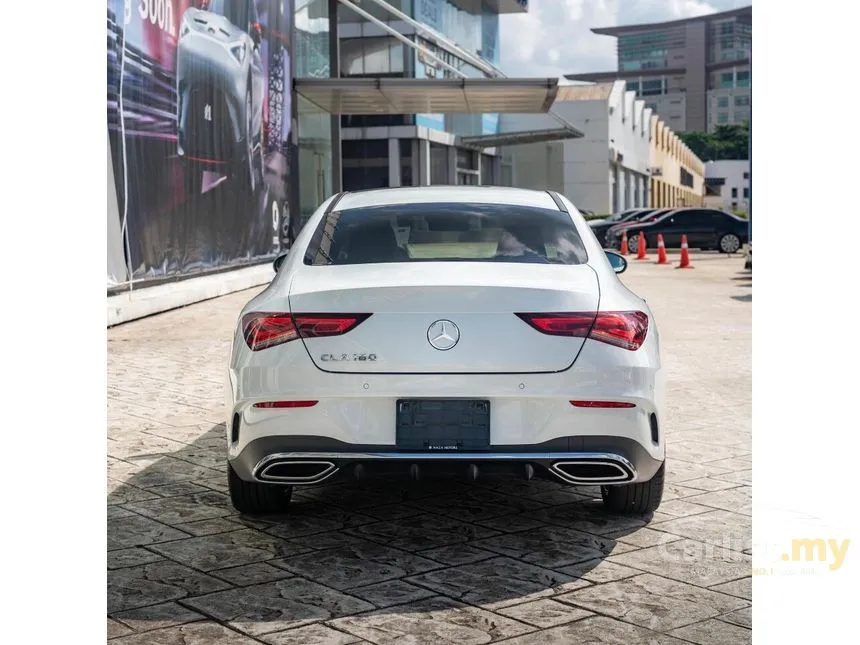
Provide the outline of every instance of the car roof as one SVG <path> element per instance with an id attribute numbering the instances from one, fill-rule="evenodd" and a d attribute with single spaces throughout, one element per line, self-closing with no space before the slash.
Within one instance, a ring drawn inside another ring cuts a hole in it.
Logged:
<path id="1" fill-rule="evenodd" d="M 354 192 L 345 192 L 334 208 L 339 211 L 376 206 L 382 206 L 409 203 L 441 203 L 460 202 L 506 204 L 560 210 L 548 192 L 537 190 L 492 186 L 459 186 L 439 185 L 432 186 L 372 189 Z"/>

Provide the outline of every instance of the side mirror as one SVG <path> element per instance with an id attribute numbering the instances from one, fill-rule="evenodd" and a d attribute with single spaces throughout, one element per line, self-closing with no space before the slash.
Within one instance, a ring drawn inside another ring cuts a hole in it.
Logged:
<path id="1" fill-rule="evenodd" d="M 624 256 L 611 250 L 605 250 L 606 255 L 609 262 L 616 274 L 622 273 L 627 269 L 628 263 Z"/>
<path id="2" fill-rule="evenodd" d="M 285 251 L 277 256 L 273 261 L 273 265 L 275 273 L 277 273 L 283 263 L 286 259 L 288 255 L 289 251 Z"/>

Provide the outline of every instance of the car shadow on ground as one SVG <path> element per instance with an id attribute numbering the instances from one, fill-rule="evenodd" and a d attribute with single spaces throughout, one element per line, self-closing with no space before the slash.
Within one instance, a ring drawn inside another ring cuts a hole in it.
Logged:
<path id="1" fill-rule="evenodd" d="M 516 635 L 518 622 L 506 621 L 503 608 L 547 596 L 559 597 L 590 585 L 590 581 L 625 577 L 626 566 L 605 562 L 605 557 L 634 549 L 620 540 L 645 526 L 650 518 L 615 516 L 603 512 L 598 487 L 571 487 L 553 480 L 481 476 L 474 482 L 442 479 L 413 482 L 403 479 L 337 483 L 296 490 L 287 513 L 262 517 L 243 516 L 234 510 L 227 495 L 224 426 L 218 424 L 194 438 L 194 428 L 159 428 L 133 433 L 147 436 L 138 444 L 121 440 L 124 452 L 109 451 L 108 540 L 108 626 L 118 635 L 185 624 L 222 624 L 254 636 L 371 612 L 382 625 L 396 614 L 400 632 L 408 634 L 413 620 L 450 620 L 479 629 L 496 639 Z M 145 455 L 148 447 L 170 444 L 173 451 Z M 546 608 L 552 611 L 582 611 L 562 602 Z M 440 618 L 438 609 L 456 609 L 455 618 Z M 415 626 L 414 634 L 426 633 L 432 642 L 434 632 Z M 185 446 L 175 449 L 184 432 Z"/>
<path id="2" fill-rule="evenodd" d="M 731 278 L 731 280 L 736 283 L 735 286 L 742 289 L 752 289 L 752 274 L 748 271 L 738 273 L 735 277 Z M 752 302 L 752 293 L 746 293 L 739 295 L 732 295 L 731 298 L 741 302 Z"/>

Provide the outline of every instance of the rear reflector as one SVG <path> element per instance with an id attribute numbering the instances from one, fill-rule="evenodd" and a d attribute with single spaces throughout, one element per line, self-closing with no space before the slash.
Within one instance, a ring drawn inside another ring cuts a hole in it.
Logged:
<path id="1" fill-rule="evenodd" d="M 574 400 L 569 402 L 575 407 L 586 408 L 631 408 L 636 407 L 634 403 L 627 402 L 609 401 Z"/>
<path id="2" fill-rule="evenodd" d="M 299 401 L 280 401 L 262 402 L 254 403 L 252 407 L 267 409 L 290 408 L 306 408 L 315 406 L 319 401 L 313 400 L 301 400 Z"/>
<path id="3" fill-rule="evenodd" d="M 300 314 L 255 312 L 247 314 L 241 319 L 244 338 L 250 349 L 256 351 L 291 341 L 300 338 L 314 338 L 341 335 L 349 331 L 368 318 L 372 314 Z"/>
<path id="4" fill-rule="evenodd" d="M 588 338 L 633 351 L 637 350 L 645 340 L 648 328 L 648 316 L 644 312 L 637 311 L 615 312 L 543 313 L 515 314 L 537 330 L 544 334 L 571 337 Z"/>

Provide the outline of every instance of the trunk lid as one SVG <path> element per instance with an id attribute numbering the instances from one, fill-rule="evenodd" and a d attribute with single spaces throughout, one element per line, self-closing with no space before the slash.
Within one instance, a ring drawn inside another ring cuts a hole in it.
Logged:
<path id="1" fill-rule="evenodd" d="M 442 262 L 300 267 L 290 286 L 289 305 L 293 314 L 373 314 L 345 335 L 302 339 L 313 363 L 323 371 L 357 373 L 524 373 L 560 371 L 571 367 L 585 339 L 545 335 L 517 317 L 515 313 L 592 312 L 598 309 L 599 294 L 597 276 L 588 265 L 539 265 L 535 264 Z"/>

